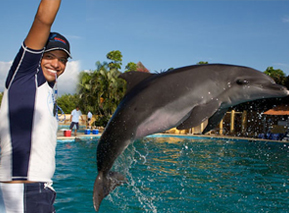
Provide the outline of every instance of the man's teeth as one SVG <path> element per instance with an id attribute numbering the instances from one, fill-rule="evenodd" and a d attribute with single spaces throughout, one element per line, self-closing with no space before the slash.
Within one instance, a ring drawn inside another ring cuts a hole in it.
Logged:
<path id="1" fill-rule="evenodd" d="M 53 73 L 57 73 L 55 70 L 49 69 L 48 70 L 48 71 Z"/>

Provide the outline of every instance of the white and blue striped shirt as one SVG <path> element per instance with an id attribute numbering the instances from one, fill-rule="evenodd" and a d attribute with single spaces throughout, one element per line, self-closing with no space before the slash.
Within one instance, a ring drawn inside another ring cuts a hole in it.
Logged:
<path id="1" fill-rule="evenodd" d="M 47 82 L 43 74 L 40 64 L 44 50 L 33 50 L 28 48 L 23 44 L 15 58 L 7 77 L 0 112 L 0 127 L 1 149 L 0 174 L 0 181 L 25 180 L 43 182 L 51 181 L 53 175 L 55 170 L 55 154 L 57 127 L 58 124 L 53 112 L 53 86 Z"/>

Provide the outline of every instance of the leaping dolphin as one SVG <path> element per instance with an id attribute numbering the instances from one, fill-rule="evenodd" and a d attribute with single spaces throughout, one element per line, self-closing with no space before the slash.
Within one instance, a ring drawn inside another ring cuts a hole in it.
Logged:
<path id="1" fill-rule="evenodd" d="M 106 127 L 99 141 L 97 149 L 97 159 L 98 175 L 94 184 L 93 200 L 95 210 L 98 211 L 102 199 L 108 195 L 114 188 L 122 183 L 125 179 L 124 175 L 119 173 L 110 171 L 116 159 L 126 148 L 130 143 L 139 138 L 155 133 L 162 132 L 171 128 L 186 129 L 197 126 L 208 118 L 208 124 L 203 133 L 207 132 L 213 128 L 219 123 L 229 107 L 245 102 L 263 98 L 282 97 L 289 95 L 289 91 L 284 87 L 276 84 L 270 77 L 263 73 L 251 68 L 240 66 L 217 64 L 209 64 L 207 65 L 197 65 L 180 68 L 158 74 L 154 74 L 138 72 L 127 72 L 119 76 L 127 81 L 127 92 Z"/>

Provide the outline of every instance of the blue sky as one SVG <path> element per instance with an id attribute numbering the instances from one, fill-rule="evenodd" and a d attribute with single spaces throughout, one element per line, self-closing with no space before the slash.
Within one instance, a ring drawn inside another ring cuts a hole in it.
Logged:
<path id="1" fill-rule="evenodd" d="M 63 0 L 61 7 L 52 30 L 60 32 L 70 40 L 73 58 L 70 62 L 65 74 L 60 79 L 60 93 L 73 93 L 77 82 L 76 75 L 82 70 L 94 70 L 96 61 L 107 61 L 106 54 L 113 50 L 120 50 L 123 55 L 123 69 L 128 62 L 141 62 L 152 72 L 164 70 L 173 67 L 178 67 L 195 64 L 202 60 L 211 63 L 224 63 L 248 66 L 264 72 L 268 66 L 272 66 L 276 69 L 281 69 L 289 76 L 289 1 L 263 1 L 259 0 L 253 1 L 237 1 L 233 0 L 222 1 L 156 0 Z M 5 78 L 7 70 L 27 33 L 30 27 L 40 0 L 23 1 L 19 0 L 0 1 L 0 79 Z M 3 79 L 2 79 L 0 89 L 2 90 Z"/>

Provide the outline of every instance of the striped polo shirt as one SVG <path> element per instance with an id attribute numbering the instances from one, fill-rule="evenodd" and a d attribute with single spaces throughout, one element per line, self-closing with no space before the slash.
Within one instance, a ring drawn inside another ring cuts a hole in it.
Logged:
<path id="1" fill-rule="evenodd" d="M 54 174 L 55 168 L 55 154 L 57 127 L 57 121 L 53 111 L 54 102 L 53 101 L 53 86 L 47 82 L 43 74 L 40 64 L 44 49 L 40 50 L 33 50 L 26 47 L 23 43 L 9 71 L 6 81 L 5 88 L 0 111 L 0 129 L 1 149 L 0 172 L 0 181 L 25 180 L 43 182 L 49 182 Z"/>

